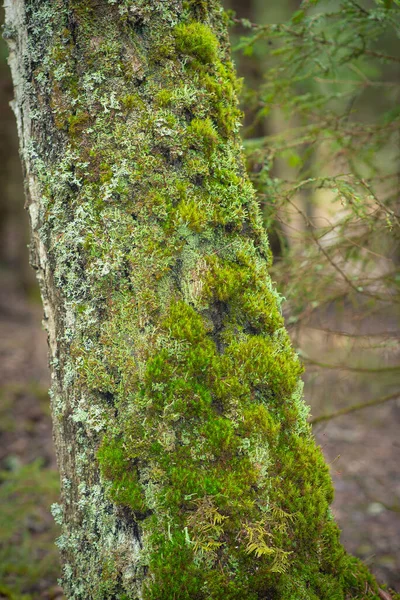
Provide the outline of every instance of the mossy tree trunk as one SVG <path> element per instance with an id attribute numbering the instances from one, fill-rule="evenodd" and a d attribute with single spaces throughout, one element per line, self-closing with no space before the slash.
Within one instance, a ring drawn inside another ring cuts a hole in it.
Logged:
<path id="1" fill-rule="evenodd" d="M 32 230 L 33 262 L 39 276 L 48 333 L 53 384 L 51 393 L 55 440 L 62 482 L 62 502 L 54 511 L 64 530 L 58 544 L 62 552 L 64 589 L 70 599 L 235 600 L 277 599 L 290 600 L 377 598 L 376 585 L 362 565 L 344 553 L 329 508 L 333 492 L 328 469 L 306 423 L 307 411 L 301 396 L 301 367 L 289 341 L 279 308 L 280 300 L 268 276 L 270 253 L 253 190 L 246 176 L 241 151 L 236 79 L 229 56 L 225 19 L 218 0 L 6 0 L 7 31 L 15 90 L 15 102 Z"/>

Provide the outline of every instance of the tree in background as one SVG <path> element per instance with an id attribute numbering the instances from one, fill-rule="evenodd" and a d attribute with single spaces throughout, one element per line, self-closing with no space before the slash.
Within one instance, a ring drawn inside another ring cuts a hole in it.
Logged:
<path id="1" fill-rule="evenodd" d="M 281 239 L 279 256 L 273 268 L 273 277 L 288 301 L 286 305 L 291 335 L 303 348 L 305 329 L 324 331 L 331 349 L 336 347 L 337 360 L 324 360 L 305 351 L 303 357 L 306 364 L 363 375 L 382 376 L 380 386 L 370 382 L 369 388 L 386 387 L 386 393 L 367 399 L 366 406 L 398 397 L 398 316 L 399 293 L 398 259 L 399 253 L 398 178 L 399 144 L 399 66 L 398 39 L 400 32 L 399 2 L 357 2 L 344 0 L 339 2 L 302 2 L 287 21 L 276 24 L 259 25 L 244 19 L 236 19 L 250 32 L 237 46 L 248 55 L 256 53 L 260 61 L 258 45 L 262 44 L 265 78 L 259 86 L 247 91 L 244 103 L 253 107 L 256 122 L 279 118 L 279 132 L 255 139 L 250 128 L 246 148 L 253 179 L 264 207 L 267 228 L 273 227 Z M 346 318 L 336 319 L 333 312 L 339 309 Z"/>
<path id="2" fill-rule="evenodd" d="M 0 147 L 0 187 L 1 191 L 0 198 L 0 267 L 6 266 L 15 269 L 19 275 L 19 282 L 26 291 L 31 290 L 34 276 L 26 258 L 26 250 L 29 234 L 27 226 L 23 218 L 23 191 L 20 162 L 18 158 L 18 143 L 13 116 L 9 104 L 12 98 L 12 85 L 6 60 L 6 47 L 4 43 L 0 49 L 0 129 L 2 140 Z M 1 14 L 0 18 L 2 23 L 3 19 Z"/>
<path id="3" fill-rule="evenodd" d="M 15 107 L 27 184 L 35 263 L 41 287 L 48 333 L 53 382 L 52 403 L 55 438 L 62 483 L 62 504 L 53 510 L 64 528 L 59 543 L 63 559 L 63 580 L 67 598 L 180 600 L 191 599 L 377 599 L 383 595 L 364 566 L 343 551 L 330 510 L 332 487 L 327 466 L 307 424 L 307 410 L 301 396 L 300 363 L 292 350 L 279 308 L 280 298 L 269 279 L 270 254 L 258 206 L 243 166 L 236 95 L 238 85 L 229 57 L 225 18 L 218 2 L 81 1 L 15 0 L 7 4 L 7 34 L 16 95 Z"/>

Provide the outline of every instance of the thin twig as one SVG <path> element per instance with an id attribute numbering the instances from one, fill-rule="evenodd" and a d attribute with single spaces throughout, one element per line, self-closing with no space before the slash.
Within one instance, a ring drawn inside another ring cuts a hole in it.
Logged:
<path id="1" fill-rule="evenodd" d="M 400 396 L 400 391 L 392 394 L 381 397 L 364 403 L 359 403 L 339 410 L 334 412 L 318 416 L 309 420 L 309 422 L 313 425 L 324 421 L 328 421 L 343 415 L 346 415 L 359 410 L 370 407 L 383 404 Z"/>
<path id="2" fill-rule="evenodd" d="M 305 364 L 313 365 L 328 369 L 335 370 L 345 370 L 354 372 L 369 373 L 381 373 L 396 372 L 400 371 L 400 365 L 391 366 L 385 367 L 361 367 L 349 366 L 341 364 L 336 365 L 322 362 L 311 359 L 307 357 L 301 358 Z"/>
<path id="3" fill-rule="evenodd" d="M 354 333 L 326 328 L 313 326 L 309 325 L 305 325 L 306 328 L 322 332 L 328 334 L 356 338 L 384 337 L 391 337 L 397 339 L 400 337 L 400 333 L 397 331 L 391 331 L 389 330 L 380 332 L 358 333 Z"/>

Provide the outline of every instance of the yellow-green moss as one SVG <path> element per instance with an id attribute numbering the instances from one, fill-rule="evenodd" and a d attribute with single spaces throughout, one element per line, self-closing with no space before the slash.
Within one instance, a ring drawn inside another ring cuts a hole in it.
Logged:
<path id="1" fill-rule="evenodd" d="M 187 131 L 188 139 L 188 143 L 208 155 L 214 150 L 218 142 L 218 137 L 212 123 L 211 119 L 209 118 L 203 120 L 194 118 L 191 122 Z"/>
<path id="2" fill-rule="evenodd" d="M 109 493 L 115 503 L 130 507 L 134 512 L 143 512 L 146 507 L 143 494 L 138 482 L 138 475 L 133 464 L 128 461 L 121 440 L 107 440 L 105 437 L 97 455 L 101 468 L 102 475 L 112 482 Z"/>
<path id="3" fill-rule="evenodd" d="M 191 56 L 197 59 L 202 63 L 209 64 L 216 60 L 218 53 L 218 41 L 213 31 L 206 25 L 200 22 L 193 22 L 188 24 L 184 23 L 177 25 L 174 31 L 177 51 L 182 54 Z"/>

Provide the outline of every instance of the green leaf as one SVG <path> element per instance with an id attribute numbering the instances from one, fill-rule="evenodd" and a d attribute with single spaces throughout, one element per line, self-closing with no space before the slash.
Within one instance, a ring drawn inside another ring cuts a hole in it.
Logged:
<path id="1" fill-rule="evenodd" d="M 305 15 L 305 11 L 303 10 L 297 10 L 292 16 L 292 22 L 295 23 L 299 23 L 304 20 Z"/>
<path id="2" fill-rule="evenodd" d="M 294 168 L 299 166 L 302 165 L 302 158 L 297 153 L 293 152 L 292 152 L 290 156 L 288 158 L 288 164 L 289 166 Z"/>

